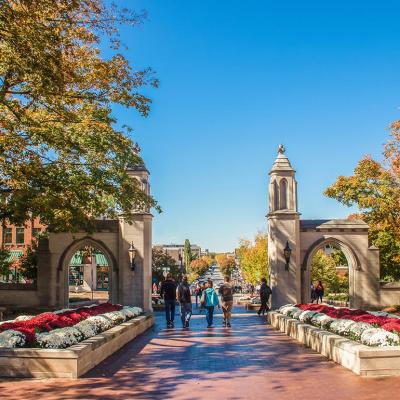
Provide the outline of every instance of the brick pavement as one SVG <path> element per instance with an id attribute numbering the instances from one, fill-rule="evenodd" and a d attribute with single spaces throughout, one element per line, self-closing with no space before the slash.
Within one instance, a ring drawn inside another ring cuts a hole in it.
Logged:
<path id="1" fill-rule="evenodd" d="M 166 330 L 162 312 L 158 314 L 156 326 L 106 360 L 79 380 L 18 380 L 0 381 L 0 392 L 3 399 L 123 399 L 203 399 L 207 400 L 244 399 L 321 399 L 361 400 L 397 398 L 400 391 L 400 378 L 372 379 L 361 378 L 317 354 L 301 346 L 283 334 L 267 327 L 264 321 L 253 313 L 246 313 L 241 309 L 236 309 L 231 329 L 221 327 L 221 315 L 216 315 L 216 328 L 206 329 L 205 316 L 194 315 L 190 331 L 182 331 L 179 319 L 174 330 Z"/>

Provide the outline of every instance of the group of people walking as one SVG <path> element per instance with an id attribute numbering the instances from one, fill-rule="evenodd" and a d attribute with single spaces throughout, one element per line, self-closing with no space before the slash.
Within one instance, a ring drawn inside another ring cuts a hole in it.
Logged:
<path id="1" fill-rule="evenodd" d="M 311 288 L 310 286 L 311 292 L 311 303 L 314 303 L 315 300 L 318 305 L 319 302 L 322 303 L 324 294 L 324 287 L 321 280 L 319 280 L 317 284 L 311 283 Z"/>
<path id="2" fill-rule="evenodd" d="M 191 292 L 187 276 L 183 276 L 182 281 L 178 286 L 169 272 L 165 280 L 161 283 L 160 294 L 164 299 L 167 328 L 174 328 L 174 322 L 176 301 L 178 301 L 180 308 L 180 315 L 183 329 L 188 329 L 193 310 L 192 309 Z M 200 306 L 205 310 L 207 325 L 208 329 L 213 326 L 214 313 L 215 307 L 221 308 L 223 312 L 223 327 L 231 327 L 231 322 L 233 303 L 233 297 L 234 289 L 230 281 L 230 277 L 226 276 L 223 284 L 219 287 L 218 292 L 214 289 L 212 280 L 209 280 L 199 294 L 199 292 L 195 292 L 196 298 L 196 306 L 198 302 L 198 298 L 200 298 Z M 260 296 L 261 304 L 258 314 L 259 316 L 264 315 L 268 308 L 267 304 L 271 293 L 271 290 L 267 284 L 265 278 L 262 278 L 259 292 Z"/>

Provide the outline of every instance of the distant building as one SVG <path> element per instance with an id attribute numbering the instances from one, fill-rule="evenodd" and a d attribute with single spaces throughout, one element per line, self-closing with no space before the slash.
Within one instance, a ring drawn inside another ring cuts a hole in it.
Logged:
<path id="1" fill-rule="evenodd" d="M 152 246 L 154 250 L 160 250 L 172 257 L 176 262 L 176 264 L 185 267 L 184 262 L 184 245 L 178 244 L 160 244 Z M 200 246 L 196 245 L 191 245 L 191 251 L 192 255 L 196 258 L 200 258 L 203 254 Z"/>

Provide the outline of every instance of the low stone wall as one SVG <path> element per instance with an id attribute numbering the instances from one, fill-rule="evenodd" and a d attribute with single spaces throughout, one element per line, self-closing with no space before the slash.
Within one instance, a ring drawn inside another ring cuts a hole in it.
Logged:
<path id="1" fill-rule="evenodd" d="M 77 378 L 93 368 L 102 361 L 149 328 L 154 324 L 154 319 L 152 315 L 143 315 L 114 327 L 102 333 L 81 342 L 66 349 L 38 349 L 34 348 L 0 349 L 0 377 L 68 378 Z"/>
<path id="2" fill-rule="evenodd" d="M 387 283 L 381 282 L 380 285 L 380 298 L 379 300 L 380 306 L 387 306 L 400 305 L 400 282 L 393 282 Z"/>
<path id="3" fill-rule="evenodd" d="M 400 376 L 400 346 L 386 347 L 379 348 L 366 346 L 338 335 L 285 316 L 277 312 L 270 312 L 268 315 L 268 321 L 273 327 L 290 336 L 298 341 L 348 369 L 359 375 L 367 377 Z"/>

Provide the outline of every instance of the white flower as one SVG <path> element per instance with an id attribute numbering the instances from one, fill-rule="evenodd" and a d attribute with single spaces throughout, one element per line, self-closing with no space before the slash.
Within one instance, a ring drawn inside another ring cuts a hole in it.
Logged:
<path id="1" fill-rule="evenodd" d="M 83 336 L 79 330 L 74 327 L 65 327 L 67 328 L 56 329 L 49 332 L 42 333 L 36 334 L 36 340 L 40 347 L 47 348 L 65 348 L 73 345 L 77 343 L 82 340 Z"/>
<path id="2" fill-rule="evenodd" d="M 308 311 L 303 311 L 299 316 L 299 320 L 302 322 L 308 323 L 311 322 L 312 317 L 318 312 L 312 311 L 306 310 Z"/>
<path id="3" fill-rule="evenodd" d="M 98 332 L 96 326 L 93 322 L 86 320 L 84 320 L 74 325 L 74 329 L 75 328 L 80 331 L 83 337 L 83 339 L 86 339 L 95 336 Z"/>
<path id="4" fill-rule="evenodd" d="M 88 317 L 87 320 L 91 322 L 95 325 L 97 333 L 98 332 L 102 332 L 111 328 L 114 326 L 113 322 L 110 318 L 106 317 L 102 314 L 95 316 Z"/>
<path id="5" fill-rule="evenodd" d="M 346 319 L 335 319 L 330 325 L 330 326 L 329 330 L 340 335 L 344 335 L 347 330 L 351 329 L 351 326 L 356 324 L 354 321 Z"/>
<path id="6" fill-rule="evenodd" d="M 297 319 L 298 319 L 300 315 L 300 314 L 304 311 L 296 307 L 296 310 L 291 313 L 292 318 Z"/>
<path id="7" fill-rule="evenodd" d="M 34 316 L 28 315 L 22 315 L 15 318 L 15 320 L 13 322 L 23 321 L 27 321 L 33 318 L 34 318 Z"/>
<path id="8" fill-rule="evenodd" d="M 387 346 L 394 346 L 400 344 L 400 339 L 398 335 L 387 331 L 383 329 L 379 328 L 371 328 L 373 329 L 368 329 L 364 331 L 361 335 L 361 342 L 369 346 L 376 346 L 380 347 Z"/>
<path id="9" fill-rule="evenodd" d="M 356 323 L 349 325 L 346 329 L 345 328 L 344 335 L 349 336 L 353 339 L 356 340 L 360 340 L 361 336 L 364 331 L 369 329 L 373 329 L 373 327 L 371 324 L 363 322 L 354 322 Z"/>
<path id="10" fill-rule="evenodd" d="M 11 329 L 0 333 L 0 348 L 8 348 L 23 347 L 25 344 L 26 339 L 24 334 L 18 331 L 12 330 Z"/>
<path id="11" fill-rule="evenodd" d="M 287 304 L 283 306 L 281 306 L 278 310 L 279 312 L 283 314 L 285 312 L 283 312 L 286 308 L 291 307 L 295 306 L 293 305 L 295 304 Z"/>
<path id="12" fill-rule="evenodd" d="M 284 308 L 280 311 L 283 315 L 289 315 L 290 312 L 295 311 L 296 307 L 291 305 L 292 306 L 288 306 Z"/>

